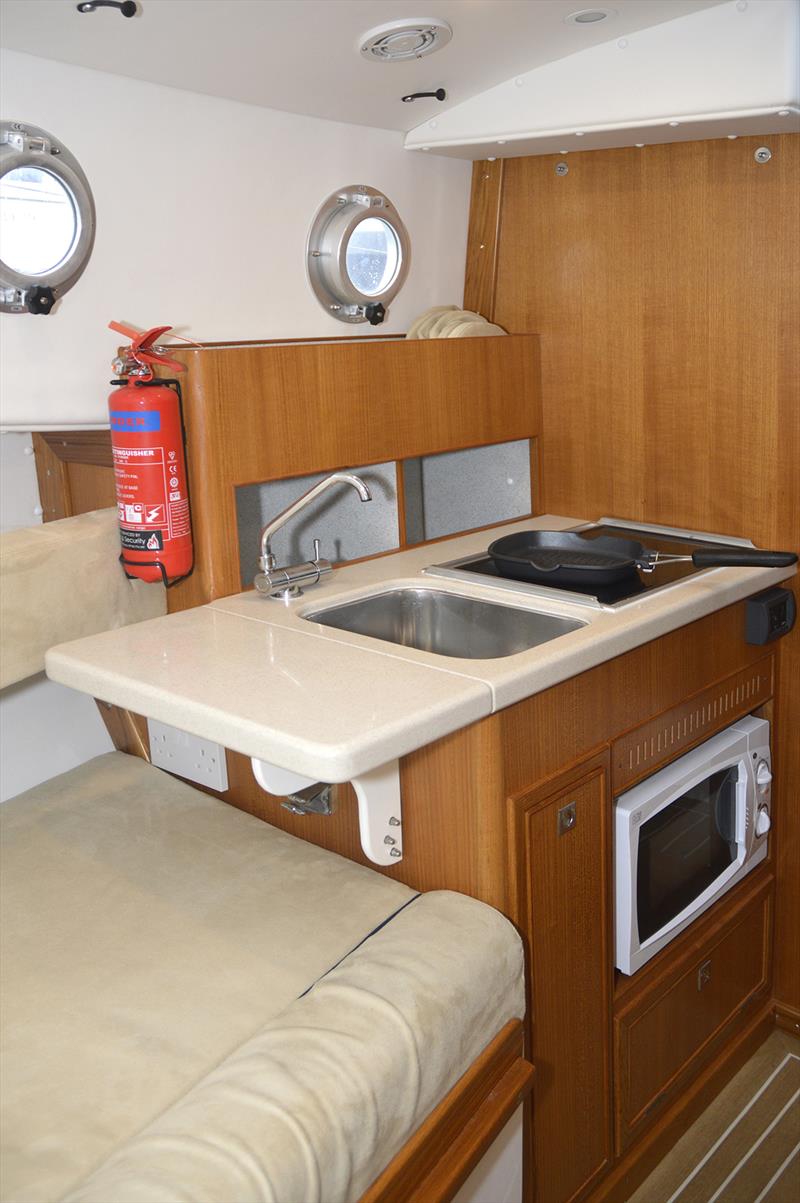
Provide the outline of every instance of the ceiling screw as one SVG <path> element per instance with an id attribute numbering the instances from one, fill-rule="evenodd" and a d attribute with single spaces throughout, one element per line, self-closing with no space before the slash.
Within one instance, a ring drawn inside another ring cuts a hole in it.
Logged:
<path id="1" fill-rule="evenodd" d="M 756 149 L 754 156 L 755 161 L 760 164 L 764 164 L 770 161 L 772 157 L 772 152 L 768 147 L 763 146 Z"/>
<path id="2" fill-rule="evenodd" d="M 555 171 L 556 175 L 560 176 L 564 176 L 568 173 L 569 169 L 567 163 L 563 162 L 558 162 L 555 167 Z"/>

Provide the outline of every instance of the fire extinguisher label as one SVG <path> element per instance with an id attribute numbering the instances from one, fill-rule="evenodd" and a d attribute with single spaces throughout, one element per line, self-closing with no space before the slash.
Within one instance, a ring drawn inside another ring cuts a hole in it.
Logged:
<path id="1" fill-rule="evenodd" d="M 161 414 L 158 410 L 144 412 L 136 411 L 110 410 L 110 425 L 112 430 L 143 432 L 157 432 L 161 430 Z"/>
<path id="2" fill-rule="evenodd" d="M 121 528 L 120 533 L 121 547 L 126 550 L 147 551 L 162 551 L 164 546 L 163 534 L 162 530 L 132 530 Z"/>
<path id="3" fill-rule="evenodd" d="M 156 525 L 162 529 L 164 540 L 169 541 L 190 533 L 189 512 L 183 467 L 175 450 L 161 447 L 121 447 L 113 446 L 119 524 L 129 530 L 150 533 Z"/>

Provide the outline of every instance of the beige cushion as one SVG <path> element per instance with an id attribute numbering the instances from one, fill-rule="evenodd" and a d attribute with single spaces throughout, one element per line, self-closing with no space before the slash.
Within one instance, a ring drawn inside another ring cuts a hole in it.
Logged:
<path id="1" fill-rule="evenodd" d="M 419 896 L 313 988 L 258 1032 L 136 1138 L 115 1153 L 88 1180 L 68 1195 L 69 1203 L 333 1203 L 357 1200 L 506 1022 L 524 1013 L 521 941 L 509 923 L 493 909 L 462 895 L 443 892 Z"/>
<path id="2" fill-rule="evenodd" d="M 408 887 L 281 832 L 133 758 L 112 752 L 0 806 L 2 833 L 2 1118 L 1 1198 L 11 1203 L 56 1200 L 181 1097 L 415 894 Z"/>
<path id="3" fill-rule="evenodd" d="M 2 650 L 0 654 L 0 689 L 44 670 L 44 653 L 55 644 L 166 614 L 166 597 L 163 585 L 128 580 L 118 560 L 120 549 L 116 510 L 106 509 L 0 535 L 0 628 L 2 632 Z"/>

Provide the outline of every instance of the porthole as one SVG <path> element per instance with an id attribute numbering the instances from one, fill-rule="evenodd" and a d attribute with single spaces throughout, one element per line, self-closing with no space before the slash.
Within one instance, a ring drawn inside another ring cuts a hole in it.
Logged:
<path id="1" fill-rule="evenodd" d="M 310 284 L 318 300 L 329 313 L 338 320 L 350 323 L 369 322 L 375 326 L 383 321 L 387 307 L 404 283 L 410 263 L 410 243 L 406 229 L 392 204 L 385 195 L 368 186 L 354 185 L 339 190 L 326 199 L 314 219 L 307 244 L 307 265 Z"/>
<path id="2" fill-rule="evenodd" d="M 54 303 L 75 284 L 86 266 L 93 246 L 95 229 L 95 208 L 88 181 L 75 157 L 46 130 L 16 122 L 0 122 L 0 310 L 11 312 L 49 313 Z"/>

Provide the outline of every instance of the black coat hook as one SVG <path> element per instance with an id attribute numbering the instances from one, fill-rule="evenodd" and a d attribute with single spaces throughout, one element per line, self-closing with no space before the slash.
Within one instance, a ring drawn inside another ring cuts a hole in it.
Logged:
<path id="1" fill-rule="evenodd" d="M 431 91 L 417 92 L 403 96 L 402 99 L 403 102 L 412 102 L 417 99 L 422 98 L 433 98 L 443 102 L 446 98 L 446 92 L 444 88 L 439 88 L 435 91 Z"/>
<path id="2" fill-rule="evenodd" d="M 76 5 L 78 11 L 82 13 L 93 13 L 97 8 L 104 7 L 115 8 L 126 18 L 134 17 L 137 13 L 137 5 L 136 0 L 84 0 Z"/>

